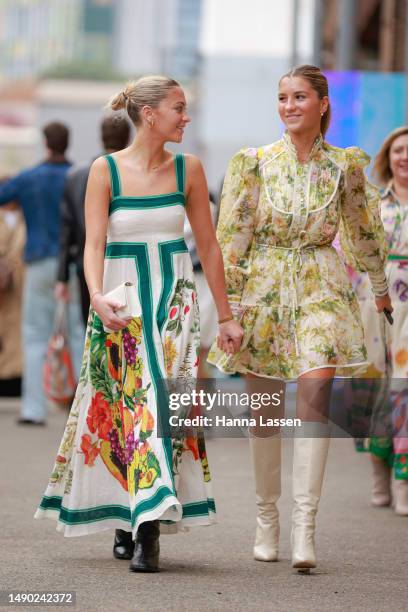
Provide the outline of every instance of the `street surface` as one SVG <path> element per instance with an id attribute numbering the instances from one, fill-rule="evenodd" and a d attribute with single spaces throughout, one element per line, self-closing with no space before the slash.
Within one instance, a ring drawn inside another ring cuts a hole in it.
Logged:
<path id="1" fill-rule="evenodd" d="M 337 439 L 332 441 L 323 496 L 318 515 L 318 569 L 310 576 L 298 574 L 291 569 L 289 539 L 291 503 L 290 497 L 292 440 L 285 440 L 283 458 L 283 495 L 279 503 L 281 514 L 281 560 L 277 563 L 255 562 L 251 556 L 255 525 L 254 489 L 247 441 L 243 439 L 210 439 L 207 444 L 219 522 L 216 526 L 161 537 L 161 564 L 163 571 L 159 574 L 133 574 L 128 572 L 128 562 L 115 560 L 111 553 L 113 532 L 107 531 L 81 538 L 65 538 L 56 531 L 54 521 L 34 521 L 32 517 L 45 488 L 67 416 L 61 412 L 51 412 L 46 428 L 18 427 L 15 423 L 18 412 L 18 401 L 0 400 L 2 478 L 1 483 L 1 549 L 0 589 L 5 590 L 42 591 L 76 591 L 77 603 L 74 609 L 80 611 L 190 611 L 198 612 L 231 610 L 238 611 L 316 612 L 338 610 L 381 612 L 408 609 L 407 572 L 408 546 L 407 541 L 408 519 L 394 515 L 391 509 L 374 509 L 369 506 L 370 472 L 368 458 L 354 452 L 351 440 Z M 23 609 L 46 609 L 42 607 L 27 607 Z"/>

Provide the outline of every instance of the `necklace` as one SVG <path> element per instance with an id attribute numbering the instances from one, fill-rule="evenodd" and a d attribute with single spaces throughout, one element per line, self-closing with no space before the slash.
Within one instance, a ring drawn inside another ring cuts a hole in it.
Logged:
<path id="1" fill-rule="evenodd" d="M 162 166 L 166 163 L 167 159 L 166 158 L 161 161 L 162 162 L 155 164 L 157 165 L 152 166 L 151 171 L 155 172 Z"/>
<path id="2" fill-rule="evenodd" d="M 139 147 L 134 149 L 135 161 L 133 162 L 139 165 L 140 163 L 140 170 L 145 173 L 149 174 L 153 172 L 157 172 L 168 160 L 167 155 L 167 151 L 162 151 L 161 157 L 161 161 L 154 162 L 154 164 L 150 167 L 143 167 L 143 154 L 139 160 L 138 158 L 141 152 L 139 152 Z"/>

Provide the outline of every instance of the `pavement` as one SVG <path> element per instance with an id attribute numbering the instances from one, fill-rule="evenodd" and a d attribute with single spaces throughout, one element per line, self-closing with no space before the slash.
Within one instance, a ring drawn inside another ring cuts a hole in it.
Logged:
<path id="1" fill-rule="evenodd" d="M 309 575 L 301 575 L 291 569 L 289 538 L 291 503 L 290 497 L 292 440 L 283 440 L 283 493 L 280 503 L 282 537 L 280 562 L 266 563 L 254 561 L 251 555 L 255 525 L 254 488 L 247 441 L 243 439 L 209 439 L 207 445 L 219 521 L 217 525 L 161 538 L 161 574 L 133 574 L 128 571 L 128 562 L 115 560 L 112 556 L 113 531 L 107 531 L 81 538 L 65 538 L 56 531 L 54 521 L 33 521 L 33 515 L 46 486 L 66 420 L 66 413 L 52 411 L 46 428 L 20 427 L 15 423 L 19 408 L 17 400 L 4 400 L 0 401 L 1 444 L 0 448 L 1 476 L 0 590 L 76 592 L 75 611 L 150 611 L 244 611 L 311 612 L 341 610 L 380 612 L 408 610 L 407 571 L 408 548 L 407 541 L 408 518 L 396 516 L 391 509 L 376 509 L 369 506 L 370 472 L 368 457 L 355 453 L 350 439 L 332 439 L 322 500 L 319 508 L 317 539 L 318 568 Z M 15 609 L 46 609 L 31 605 Z"/>

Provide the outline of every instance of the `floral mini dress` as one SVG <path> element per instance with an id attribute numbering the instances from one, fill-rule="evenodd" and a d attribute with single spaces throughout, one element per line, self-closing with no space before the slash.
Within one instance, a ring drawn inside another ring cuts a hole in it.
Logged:
<path id="1" fill-rule="evenodd" d="M 379 191 L 367 181 L 363 170 L 370 158 L 361 150 L 355 147 L 343 149 L 329 145 L 319 136 L 306 163 L 300 163 L 294 146 L 287 132 L 280 141 L 257 149 L 243 149 L 231 160 L 224 184 L 217 234 L 223 254 L 229 302 L 238 312 L 244 335 L 240 351 L 233 355 L 226 355 L 214 343 L 208 360 L 225 373 L 251 373 L 261 376 L 292 381 L 305 372 L 324 367 L 334 367 L 338 375 L 347 375 L 368 363 L 359 306 L 343 263 L 332 243 L 339 229 L 343 251 L 352 265 L 368 272 L 373 288 L 378 295 L 387 291 L 384 269 L 387 249 L 379 208 Z"/>

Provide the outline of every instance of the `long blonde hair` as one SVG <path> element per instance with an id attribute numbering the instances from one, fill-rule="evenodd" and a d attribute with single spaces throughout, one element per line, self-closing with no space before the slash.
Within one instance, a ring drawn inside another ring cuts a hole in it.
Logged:
<path id="1" fill-rule="evenodd" d="M 385 186 L 392 178 L 392 174 L 390 164 L 390 150 L 393 143 L 398 137 L 403 135 L 408 134 L 408 125 L 397 128 L 394 130 L 387 136 L 374 160 L 373 170 L 373 174 L 377 179 L 381 185 Z"/>
<path id="2" fill-rule="evenodd" d="M 113 97 L 109 102 L 108 107 L 115 111 L 123 109 L 126 109 L 130 119 L 136 126 L 141 124 L 141 119 L 140 111 L 145 105 L 156 109 L 159 104 L 168 94 L 171 89 L 175 87 L 180 87 L 178 82 L 166 76 L 159 75 L 143 76 L 136 81 L 131 81 L 127 83 L 125 89 Z"/>

